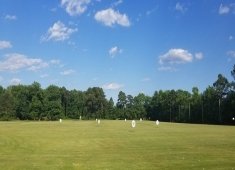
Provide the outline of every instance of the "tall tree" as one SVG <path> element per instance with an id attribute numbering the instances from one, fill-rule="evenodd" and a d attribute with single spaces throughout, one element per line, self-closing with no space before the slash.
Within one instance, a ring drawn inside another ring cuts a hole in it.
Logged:
<path id="1" fill-rule="evenodd" d="M 46 88 L 45 93 L 45 108 L 47 115 L 46 117 L 50 120 L 58 120 L 60 118 L 64 117 L 62 108 L 61 103 L 61 97 L 60 88 L 54 85 L 50 85 L 50 86 Z"/>
<path id="2" fill-rule="evenodd" d="M 26 88 L 28 89 L 29 93 L 29 98 L 28 96 L 29 103 L 29 107 L 30 115 L 34 120 L 36 119 L 40 120 L 44 113 L 44 106 L 43 99 L 44 101 L 43 91 L 40 84 L 37 82 L 35 82 L 27 87 Z"/>
<path id="3" fill-rule="evenodd" d="M 146 97 L 143 93 L 139 93 L 135 98 L 134 96 L 134 106 L 136 114 L 137 117 L 140 118 L 146 118 L 147 112 L 146 110 L 146 106 L 148 102 L 148 100 L 147 95 Z"/>
<path id="4" fill-rule="evenodd" d="M 114 102 L 112 97 L 111 97 L 108 102 L 107 105 L 105 112 L 105 118 L 108 119 L 113 119 L 117 118 L 115 114 Z"/>
<path id="5" fill-rule="evenodd" d="M 29 120 L 33 119 L 31 115 L 30 114 L 30 96 L 28 87 L 23 85 L 18 85 L 16 86 L 11 86 L 6 90 L 10 90 L 14 98 L 15 102 L 16 117 L 22 120 Z"/>
<path id="6" fill-rule="evenodd" d="M 14 99 L 10 91 L 7 91 L 3 92 L 0 96 L 0 120 L 9 120 L 15 118 L 14 101 Z"/>
<path id="7" fill-rule="evenodd" d="M 69 91 L 64 87 L 63 86 L 60 90 L 61 96 L 61 104 L 63 108 L 63 113 L 65 116 L 66 118 L 67 116 L 67 107 L 68 105 Z"/>
<path id="8" fill-rule="evenodd" d="M 85 104 L 87 112 L 86 117 L 89 118 L 99 118 L 104 117 L 104 108 L 106 107 L 107 103 L 103 89 L 98 87 L 94 87 L 92 88 L 88 88 L 88 89 L 85 94 L 86 96 L 86 104 Z"/>
<path id="9" fill-rule="evenodd" d="M 122 91 L 120 91 L 118 95 L 117 108 L 122 109 L 124 109 L 126 107 L 127 99 L 126 98 L 126 94 Z"/>
<path id="10" fill-rule="evenodd" d="M 204 92 L 203 93 L 203 104 L 204 114 L 203 119 L 205 123 L 219 123 L 218 105 L 218 100 L 217 93 L 214 87 L 208 86 Z"/>
<path id="11" fill-rule="evenodd" d="M 202 121 L 202 105 L 201 96 L 199 92 L 199 89 L 197 87 L 193 87 L 192 90 L 192 97 L 190 101 L 190 105 L 191 119 L 192 122 L 196 122 L 198 123 Z"/>
<path id="12" fill-rule="evenodd" d="M 222 114 L 221 114 L 223 111 L 223 106 L 224 100 L 226 97 L 229 91 L 229 83 L 227 79 L 228 78 L 226 78 L 221 74 L 219 74 L 217 80 L 213 83 L 213 87 L 215 88 L 217 96 L 216 96 L 218 103 L 218 114 L 219 122 L 222 123 L 223 119 Z"/>

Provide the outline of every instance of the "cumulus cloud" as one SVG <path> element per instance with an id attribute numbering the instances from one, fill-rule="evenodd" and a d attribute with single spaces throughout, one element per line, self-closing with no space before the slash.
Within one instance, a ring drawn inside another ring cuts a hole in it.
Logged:
<path id="1" fill-rule="evenodd" d="M 71 34 L 77 31 L 77 29 L 74 29 L 66 27 L 61 21 L 57 21 L 57 22 L 53 24 L 53 26 L 49 28 L 46 34 L 42 36 L 41 41 L 47 41 L 51 40 L 56 41 L 63 41 L 70 38 Z"/>
<path id="2" fill-rule="evenodd" d="M 12 46 L 10 42 L 8 41 L 0 41 L 0 51 L 2 49 L 11 48 Z"/>
<path id="3" fill-rule="evenodd" d="M 105 84 L 101 87 L 104 89 L 107 90 L 118 90 L 122 88 L 124 86 L 122 84 L 114 83 L 107 83 L 109 84 Z"/>
<path id="4" fill-rule="evenodd" d="M 35 71 L 43 68 L 48 67 L 48 63 L 47 63 L 40 59 L 36 58 L 30 58 L 22 54 L 14 53 L 10 54 L 6 54 L 4 60 L 0 61 L 0 71 L 16 71 L 21 69 L 25 69 Z"/>
<path id="5" fill-rule="evenodd" d="M 187 8 L 182 4 L 178 2 L 177 1 L 175 8 L 175 10 L 179 11 L 183 13 L 186 12 Z"/>
<path id="6" fill-rule="evenodd" d="M 66 70 L 59 73 L 62 75 L 64 75 L 64 76 L 73 74 L 75 71 L 71 69 L 68 69 L 70 70 Z"/>
<path id="7" fill-rule="evenodd" d="M 230 7 L 225 5 L 220 4 L 219 11 L 219 13 L 220 15 L 229 13 L 230 11 Z"/>
<path id="8" fill-rule="evenodd" d="M 195 59 L 199 60 L 203 59 L 203 53 L 199 52 L 197 53 L 195 53 Z"/>
<path id="9" fill-rule="evenodd" d="M 116 46 L 112 47 L 109 51 L 109 55 L 113 58 L 118 54 L 122 53 L 122 49 L 121 49 Z"/>
<path id="10" fill-rule="evenodd" d="M 115 11 L 114 9 L 110 8 L 103 10 L 97 12 L 94 17 L 96 21 L 103 23 L 106 27 L 107 26 L 111 27 L 116 24 L 126 27 L 129 27 L 130 26 L 130 22 L 127 15 L 126 14 L 122 14 L 118 12 L 120 11 Z"/>
<path id="11" fill-rule="evenodd" d="M 201 60 L 205 57 L 204 56 L 202 52 L 198 52 L 194 54 L 196 55 L 191 54 L 189 51 L 184 49 L 179 48 L 177 49 L 173 49 L 167 50 L 169 51 L 164 54 L 159 56 L 159 61 L 160 67 L 157 69 L 160 71 L 175 71 L 179 70 L 177 69 L 173 66 L 180 64 L 184 64 L 192 62 L 195 60 Z"/>
<path id="12" fill-rule="evenodd" d="M 182 49 L 171 49 L 166 53 L 164 54 L 159 57 L 159 63 L 162 64 L 178 64 L 192 62 L 193 58 L 193 55 L 186 50 Z"/>
<path id="13" fill-rule="evenodd" d="M 83 13 L 87 10 L 87 6 L 90 2 L 90 0 L 61 0 L 61 5 L 64 9 L 65 7 L 66 12 L 71 16 L 81 15 Z"/>
<path id="14" fill-rule="evenodd" d="M 17 17 L 15 15 L 11 15 L 7 14 L 4 18 L 7 20 L 17 20 Z"/>
<path id="15" fill-rule="evenodd" d="M 10 80 L 10 84 L 13 85 L 19 85 L 21 82 L 21 80 L 17 78 L 14 78 Z"/>

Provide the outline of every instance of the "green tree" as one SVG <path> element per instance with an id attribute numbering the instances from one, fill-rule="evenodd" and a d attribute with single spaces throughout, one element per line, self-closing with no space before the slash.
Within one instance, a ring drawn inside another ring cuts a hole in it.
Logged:
<path id="1" fill-rule="evenodd" d="M 29 93 L 29 98 L 28 96 L 29 103 L 29 107 L 30 115 L 34 120 L 38 119 L 39 120 L 41 119 L 44 113 L 44 105 L 43 101 L 44 101 L 43 91 L 40 84 L 37 82 L 35 82 L 27 87 L 26 88 L 28 89 Z"/>
<path id="2" fill-rule="evenodd" d="M 63 113 L 65 116 L 66 118 L 67 116 L 68 102 L 69 98 L 68 100 L 69 96 L 69 91 L 64 87 L 63 86 L 60 90 L 61 96 L 61 104 L 63 108 Z"/>
<path id="3" fill-rule="evenodd" d="M 84 116 L 85 99 L 84 93 L 80 91 L 75 90 L 71 90 L 73 91 L 70 91 L 68 96 L 69 96 L 67 100 L 68 100 L 67 103 L 67 116 L 70 118 L 75 118 L 77 119 L 81 117 L 79 116 Z"/>
<path id="4" fill-rule="evenodd" d="M 159 106 L 160 108 L 159 103 L 159 95 L 158 91 L 155 91 L 153 96 L 152 97 L 150 102 L 149 105 L 147 116 L 148 119 L 155 120 L 159 119 L 158 113 L 159 109 L 160 111 Z"/>
<path id="5" fill-rule="evenodd" d="M 115 113 L 114 102 L 112 97 L 111 97 L 108 102 L 105 113 L 105 118 L 110 119 L 116 119 L 117 118 Z"/>
<path id="6" fill-rule="evenodd" d="M 205 123 L 218 123 L 219 121 L 218 106 L 217 93 L 214 87 L 208 86 L 205 91 L 203 93 L 203 97 L 202 95 L 203 101 L 203 106 L 204 114 L 203 119 Z"/>
<path id="7" fill-rule="evenodd" d="M 223 118 L 221 113 L 223 112 L 223 107 L 224 99 L 226 98 L 229 91 L 229 83 L 227 79 L 223 75 L 219 74 L 217 79 L 213 84 L 214 89 L 215 87 L 216 95 L 216 99 L 218 102 L 218 112 L 217 112 L 218 114 L 219 122 L 222 123 Z"/>
<path id="8" fill-rule="evenodd" d="M 86 98 L 85 106 L 87 111 L 86 116 L 88 119 L 91 118 L 100 118 L 104 117 L 104 111 L 107 104 L 107 101 L 106 101 L 104 92 L 102 88 L 96 87 L 92 87 L 94 88 L 88 88 L 88 89 L 85 94 Z"/>
<path id="9" fill-rule="evenodd" d="M 15 118 L 14 101 L 14 99 L 10 91 L 4 91 L 0 96 L 0 120 L 10 120 L 14 118 Z"/>
<path id="10" fill-rule="evenodd" d="M 45 100 L 44 102 L 45 104 L 46 118 L 50 120 L 58 120 L 60 118 L 64 117 L 63 112 L 63 110 L 61 104 L 61 97 L 60 88 L 54 85 L 51 85 L 47 87 L 45 91 Z"/>
<path id="11" fill-rule="evenodd" d="M 11 91 L 12 94 L 14 98 L 15 104 L 16 117 L 20 119 L 21 120 L 31 120 L 33 119 L 31 115 L 30 114 L 30 95 L 28 87 L 23 85 L 19 85 L 15 86 L 11 86 L 7 88 L 7 90 Z"/>
<path id="12" fill-rule="evenodd" d="M 202 104 L 201 97 L 202 99 L 200 92 L 199 94 L 199 89 L 197 87 L 193 87 L 192 90 L 192 97 L 190 101 L 190 107 L 191 121 L 194 122 L 198 123 L 202 121 Z"/>
<path id="13" fill-rule="evenodd" d="M 41 100 L 36 96 L 33 96 L 32 101 L 30 104 L 30 114 L 35 121 L 36 119 L 40 120 L 43 114 L 43 104 Z"/>
<path id="14" fill-rule="evenodd" d="M 148 97 L 143 94 L 144 93 L 140 93 L 135 97 L 134 98 L 134 106 L 136 114 L 137 117 L 140 118 L 146 118 L 147 113 L 146 108 L 146 107 L 148 103 Z"/>
<path id="15" fill-rule="evenodd" d="M 124 109 L 126 107 L 127 101 L 126 94 L 122 91 L 120 91 L 118 95 L 118 100 L 116 106 L 117 104 L 117 108 L 122 109 Z"/>

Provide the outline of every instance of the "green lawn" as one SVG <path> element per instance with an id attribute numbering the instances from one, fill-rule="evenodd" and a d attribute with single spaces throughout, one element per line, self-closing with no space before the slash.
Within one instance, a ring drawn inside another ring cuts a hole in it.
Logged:
<path id="1" fill-rule="evenodd" d="M 7 169 L 81 169 L 131 169 L 158 169 L 162 170 L 166 169 L 181 170 L 179 169 L 192 170 L 192 169 L 199 170 L 216 169 L 235 170 L 235 126 L 229 126 L 199 125 L 166 123 L 162 123 L 157 127 L 154 122 L 146 121 L 141 122 L 137 121 L 136 128 L 131 128 L 131 121 L 126 122 L 119 120 L 114 121 L 102 120 L 100 125 L 97 125 L 95 121 L 65 121 L 61 123 L 57 122 L 29 122 L 25 121 L 5 122 L 0 122 L 0 169 L 6 170 Z"/>

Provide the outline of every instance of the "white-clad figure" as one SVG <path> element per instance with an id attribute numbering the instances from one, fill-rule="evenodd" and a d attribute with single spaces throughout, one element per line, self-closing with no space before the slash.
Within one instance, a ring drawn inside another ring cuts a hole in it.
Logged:
<path id="1" fill-rule="evenodd" d="M 59 119 L 59 122 L 62 123 L 62 119 Z"/>
<path id="2" fill-rule="evenodd" d="M 98 119 L 98 124 L 100 124 L 100 119 Z"/>
<path id="3" fill-rule="evenodd" d="M 156 121 L 156 125 L 158 126 L 160 122 L 157 120 Z"/>
<path id="4" fill-rule="evenodd" d="M 135 128 L 136 124 L 135 120 L 132 120 L 132 127 Z"/>
<path id="5" fill-rule="evenodd" d="M 142 120 L 142 118 L 140 118 L 140 123 Z"/>
<path id="6" fill-rule="evenodd" d="M 82 117 L 81 116 L 80 114 L 80 121 Z"/>
<path id="7" fill-rule="evenodd" d="M 125 121 L 126 123 L 126 119 L 125 117 Z"/>
<path id="8" fill-rule="evenodd" d="M 96 119 L 96 123 L 98 121 L 97 117 Z"/>

